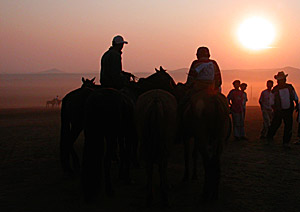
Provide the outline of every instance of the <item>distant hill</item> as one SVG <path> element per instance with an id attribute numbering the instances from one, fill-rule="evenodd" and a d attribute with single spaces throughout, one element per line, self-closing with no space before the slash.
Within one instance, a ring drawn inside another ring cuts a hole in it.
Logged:
<path id="1" fill-rule="evenodd" d="M 293 67 L 287 66 L 282 68 L 264 69 L 239 69 L 223 70 L 222 68 L 221 72 L 223 80 L 226 81 L 230 82 L 236 79 L 239 79 L 246 82 L 256 82 L 265 81 L 268 79 L 274 80 L 274 75 L 279 71 L 284 71 L 287 75 L 288 73 L 288 81 L 293 81 L 297 83 L 300 83 L 300 69 Z M 172 70 L 168 71 L 175 81 L 180 82 L 178 81 L 185 82 L 186 80 L 189 69 L 187 68 L 182 68 L 180 69 Z"/>
<path id="2" fill-rule="evenodd" d="M 59 74 L 66 73 L 56 68 L 52 68 L 54 69 L 44 70 L 46 71 L 37 72 L 37 74 Z"/>
<path id="3" fill-rule="evenodd" d="M 99 84 L 99 72 L 89 73 L 74 73 L 64 72 L 58 69 L 54 68 L 45 71 L 32 73 L 15 74 L 1 73 L 0 82 L 0 95 L 1 99 L 0 104 L 0 108 L 43 106 L 45 106 L 45 100 L 51 100 L 58 95 L 61 99 L 69 92 L 80 87 L 82 84 L 81 77 L 90 79 L 96 77 L 96 83 Z M 266 81 L 270 79 L 276 83 L 274 76 L 278 71 L 283 70 L 288 74 L 287 82 L 293 84 L 298 94 L 300 94 L 300 69 L 286 66 L 288 67 L 269 69 L 243 69 L 221 70 L 223 82 L 222 91 L 226 96 L 231 89 L 233 80 L 238 79 L 248 84 L 247 92 L 249 101 L 248 101 L 247 105 L 258 105 L 258 100 L 260 93 L 266 86 Z M 182 68 L 174 70 L 167 70 L 176 82 L 185 82 L 187 77 L 188 68 Z M 155 71 L 150 72 L 144 72 L 135 73 L 133 74 L 140 78 L 149 76 L 155 73 Z"/>

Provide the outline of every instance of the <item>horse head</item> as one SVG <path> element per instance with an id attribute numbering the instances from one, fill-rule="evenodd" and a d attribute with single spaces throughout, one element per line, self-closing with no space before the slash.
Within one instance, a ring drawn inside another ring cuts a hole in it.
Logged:
<path id="1" fill-rule="evenodd" d="M 184 83 L 179 82 L 174 89 L 174 90 L 173 94 L 174 93 L 176 98 L 178 101 L 179 102 L 185 97 L 189 89 Z"/>
<path id="2" fill-rule="evenodd" d="M 176 85 L 175 81 L 173 79 L 161 65 L 159 69 L 155 68 L 155 73 L 146 78 L 141 78 L 138 82 L 141 88 L 145 91 L 153 89 L 162 89 L 168 91 L 172 93 Z"/>
<path id="3" fill-rule="evenodd" d="M 82 77 L 82 81 L 83 83 L 81 87 L 84 88 L 93 88 L 95 85 L 95 81 L 94 83 L 95 77 L 90 80 L 88 79 L 84 79 L 86 78 Z"/>

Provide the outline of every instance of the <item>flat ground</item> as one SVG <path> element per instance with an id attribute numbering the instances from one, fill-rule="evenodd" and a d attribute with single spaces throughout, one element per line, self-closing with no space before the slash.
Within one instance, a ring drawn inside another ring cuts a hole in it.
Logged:
<path id="1" fill-rule="evenodd" d="M 113 181 L 117 195 L 113 198 L 106 197 L 103 192 L 93 204 L 84 204 L 80 190 L 79 177 L 68 179 L 63 177 L 60 167 L 58 154 L 59 150 L 60 110 L 56 109 L 35 108 L 29 109 L 6 109 L 0 111 L 0 211 L 79 211 L 198 211 L 300 211 L 300 146 L 292 145 L 292 149 L 288 150 L 282 148 L 281 140 L 282 136 L 282 127 L 278 132 L 272 145 L 266 145 L 264 141 L 259 140 L 259 135 L 262 123 L 259 107 L 248 107 L 247 112 L 246 123 L 246 131 L 249 141 L 235 141 L 231 138 L 222 156 L 222 176 L 220 188 L 220 200 L 212 205 L 204 205 L 200 200 L 203 182 L 203 168 L 199 159 L 199 180 L 186 183 L 180 182 L 183 175 L 183 145 L 177 145 L 171 153 L 169 168 L 169 181 L 172 186 L 170 190 L 170 200 L 172 208 L 164 210 L 159 205 L 158 185 L 159 181 L 156 173 L 155 204 L 151 210 L 144 207 L 145 199 L 145 185 L 146 181 L 144 169 L 131 169 L 132 177 L 136 183 L 130 186 L 122 184 L 117 178 L 117 164 L 113 164 Z M 81 135 L 75 146 L 77 151 L 81 156 L 83 145 L 83 136 Z M 292 141 L 296 141 L 297 125 L 294 121 L 293 136 Z"/>

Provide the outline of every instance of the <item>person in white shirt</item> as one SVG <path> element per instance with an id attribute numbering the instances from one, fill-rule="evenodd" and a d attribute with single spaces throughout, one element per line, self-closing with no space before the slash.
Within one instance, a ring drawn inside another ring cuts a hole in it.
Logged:
<path id="1" fill-rule="evenodd" d="M 270 127 L 273 114 L 272 108 L 270 103 L 270 99 L 272 94 L 271 91 L 273 86 L 273 82 L 272 80 L 268 80 L 266 85 L 267 87 L 268 88 L 262 91 L 259 99 L 259 103 L 261 108 L 263 119 L 263 127 L 261 131 L 261 135 L 260 137 L 261 139 L 265 139 L 267 135 L 268 131 L 269 126 Z"/>

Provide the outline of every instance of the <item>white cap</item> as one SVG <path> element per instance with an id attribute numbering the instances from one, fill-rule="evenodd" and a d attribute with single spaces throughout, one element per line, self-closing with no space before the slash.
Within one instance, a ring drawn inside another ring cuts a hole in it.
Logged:
<path id="1" fill-rule="evenodd" d="M 128 42 L 126 41 L 124 41 L 123 37 L 119 35 L 118 35 L 114 37 L 112 43 L 118 44 L 122 44 L 123 43 L 128 44 Z"/>

